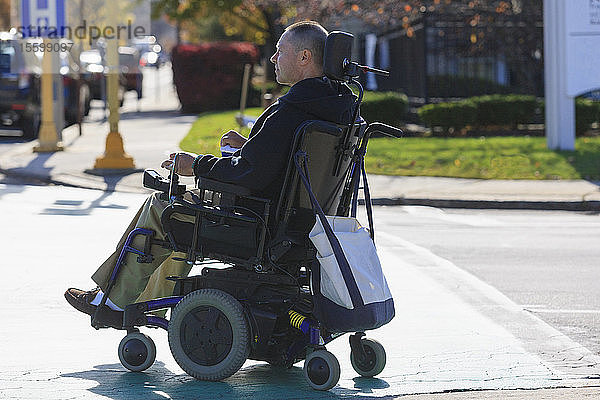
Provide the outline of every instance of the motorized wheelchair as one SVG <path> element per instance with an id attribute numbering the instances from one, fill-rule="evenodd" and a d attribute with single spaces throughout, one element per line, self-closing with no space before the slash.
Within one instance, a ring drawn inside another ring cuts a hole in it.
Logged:
<path id="1" fill-rule="evenodd" d="M 298 154 L 305 156 L 304 170 L 310 179 L 310 186 L 323 211 L 329 215 L 347 216 L 356 203 L 364 155 L 370 135 L 376 131 L 395 136 L 401 134 L 401 130 L 379 123 L 369 124 L 358 118 L 358 106 L 362 98 L 362 87 L 355 79 L 360 70 L 371 70 L 350 61 L 352 35 L 334 31 L 328 37 L 325 49 L 325 74 L 330 78 L 353 84 L 358 90 L 356 113 L 350 125 L 339 125 L 322 121 L 306 121 L 296 131 L 282 188 L 277 199 L 266 199 L 254 195 L 249 189 L 203 178 L 197 179 L 197 189 L 187 191 L 174 172 L 166 179 L 154 171 L 147 170 L 144 175 L 144 186 L 158 190 L 170 204 L 162 213 L 161 222 L 168 241 L 156 241 L 151 230 L 135 229 L 129 234 L 110 280 L 104 297 L 92 319 L 93 327 L 114 327 L 128 332 L 119 345 L 119 359 L 131 371 L 143 371 L 154 363 L 156 352 L 153 341 L 137 329 L 142 326 L 163 328 L 168 331 L 168 340 L 174 358 L 184 371 L 200 380 L 221 380 L 237 372 L 248 358 L 286 367 L 304 359 L 304 374 L 310 385 L 317 390 L 327 390 L 336 385 L 340 376 L 340 367 L 336 357 L 325 349 L 326 344 L 347 332 L 326 326 L 313 300 L 319 285 L 319 265 L 314 247 L 308 239 L 308 233 L 315 222 L 315 214 L 306 187 L 301 183 Z M 140 262 L 149 262 L 151 246 L 160 245 L 186 254 L 185 260 L 190 264 L 219 263 L 220 266 L 204 266 L 198 276 L 168 278 L 176 282 L 173 296 L 127 305 L 120 321 L 107 322 L 110 312 L 105 304 L 126 253 L 136 253 Z M 361 376 L 373 377 L 383 370 L 386 360 L 385 349 L 377 341 L 365 338 L 363 331 L 350 335 L 351 361 L 354 368 Z M 145 236 L 144 249 L 135 249 L 131 243 L 137 235 Z M 170 320 L 152 313 L 162 309 L 171 309 Z"/>

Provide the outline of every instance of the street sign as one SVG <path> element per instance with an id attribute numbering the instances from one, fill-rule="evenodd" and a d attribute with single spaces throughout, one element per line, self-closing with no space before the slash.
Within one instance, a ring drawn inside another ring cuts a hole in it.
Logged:
<path id="1" fill-rule="evenodd" d="M 52 76 L 53 64 L 58 65 L 59 51 L 55 50 L 51 40 L 63 37 L 66 29 L 65 22 L 65 7 L 64 0 L 21 0 L 21 21 L 22 25 L 19 30 L 23 38 L 38 37 L 44 37 L 44 41 L 35 52 L 42 52 L 42 71 L 40 92 L 42 109 L 40 130 L 38 138 L 39 144 L 33 148 L 33 152 L 51 152 L 63 150 L 62 144 L 58 141 L 62 130 L 62 122 L 59 122 L 61 126 L 57 127 L 55 113 L 59 113 L 58 121 L 62 121 L 63 82 L 60 76 Z"/>
<path id="2" fill-rule="evenodd" d="M 575 96 L 600 88 L 600 31 L 600 0 L 544 0 L 544 48 L 546 107 L 546 130 L 547 144 L 550 149 L 575 150 Z"/>
<path id="3" fill-rule="evenodd" d="M 21 20 L 23 29 L 22 32 L 24 37 L 45 37 L 58 38 L 64 36 L 65 28 L 65 4 L 64 0 L 21 0 Z"/>
<path id="4" fill-rule="evenodd" d="M 600 43 L 600 0 L 571 0 L 565 10 L 567 36 L 566 41 L 567 95 L 574 97 L 595 89 L 600 89 Z"/>

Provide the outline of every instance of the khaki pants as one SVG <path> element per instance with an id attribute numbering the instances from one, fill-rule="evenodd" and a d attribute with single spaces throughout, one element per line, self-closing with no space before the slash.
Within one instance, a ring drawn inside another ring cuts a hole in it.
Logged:
<path id="1" fill-rule="evenodd" d="M 191 270 L 191 266 L 182 261 L 173 260 L 173 257 L 185 258 L 184 253 L 176 253 L 156 245 L 151 248 L 151 253 L 154 258 L 151 263 L 141 263 L 137 262 L 138 255 L 128 252 L 108 298 L 121 308 L 133 303 L 172 295 L 175 283 L 164 279 L 169 276 L 187 276 Z M 159 199 L 159 193 L 155 193 L 149 196 L 132 221 L 120 240 L 115 251 L 98 269 L 91 278 L 105 291 L 121 251 L 130 232 L 137 228 L 143 228 L 155 231 L 155 239 L 166 240 L 160 221 L 160 215 L 169 203 Z M 145 235 L 138 235 L 131 244 L 135 249 L 144 250 Z"/>

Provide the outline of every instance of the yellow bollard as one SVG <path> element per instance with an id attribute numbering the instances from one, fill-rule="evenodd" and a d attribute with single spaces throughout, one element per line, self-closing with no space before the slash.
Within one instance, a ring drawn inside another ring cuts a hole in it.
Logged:
<path id="1" fill-rule="evenodd" d="M 118 43 L 116 38 L 108 38 L 106 52 L 108 66 L 107 87 L 107 94 L 109 106 L 109 133 L 106 140 L 106 147 L 104 155 L 97 158 L 94 167 L 96 169 L 135 169 L 134 159 L 124 151 L 123 140 L 118 128 L 119 118 L 118 81 L 120 72 L 118 57 Z M 112 22 L 116 21 L 116 16 L 120 14 L 115 0 L 108 0 L 106 3 L 108 10 L 108 15 L 112 17 Z M 112 27 L 117 25 L 113 22 Z"/>
<path id="2" fill-rule="evenodd" d="M 41 123 L 38 140 L 38 145 L 33 148 L 33 152 L 52 152 L 65 150 L 62 143 L 58 141 L 58 135 L 54 119 L 53 106 L 53 87 L 52 64 L 52 59 L 53 53 L 49 51 L 45 51 L 43 57 L 42 65 L 41 88 L 41 104 L 42 108 Z M 44 39 L 44 45 L 51 44 L 50 39 Z"/>

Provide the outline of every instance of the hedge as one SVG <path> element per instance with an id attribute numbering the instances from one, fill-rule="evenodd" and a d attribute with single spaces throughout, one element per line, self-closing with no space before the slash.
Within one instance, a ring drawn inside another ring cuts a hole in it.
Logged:
<path id="1" fill-rule="evenodd" d="M 460 130 L 470 125 L 474 125 L 477 117 L 477 107 L 475 103 L 470 101 L 461 101 L 459 102 L 452 102 L 433 104 L 429 104 L 419 108 L 418 113 L 420 119 L 427 125 L 431 127 L 441 127 L 445 133 L 449 133 L 451 129 Z"/>
<path id="2" fill-rule="evenodd" d="M 251 43 L 241 42 L 218 42 L 195 45 L 180 45 L 173 48 L 172 57 L 173 79 L 182 108 L 182 111 L 196 113 L 211 110 L 222 110 L 235 108 L 239 105 L 243 73 L 245 64 L 253 64 L 258 61 L 259 53 L 255 45 Z"/>
<path id="3" fill-rule="evenodd" d="M 408 99 L 406 95 L 398 92 L 377 92 L 365 91 L 363 97 L 363 99 L 360 110 L 361 116 L 368 122 L 382 122 L 391 125 L 398 126 L 404 118 L 408 110 Z"/>
<path id="4" fill-rule="evenodd" d="M 457 131 L 467 127 L 478 127 L 501 126 L 516 129 L 517 125 L 531 123 L 537 110 L 541 110 L 542 116 L 544 112 L 544 102 L 539 100 L 532 96 L 518 95 L 491 95 L 471 98 L 456 102 L 432 104 L 425 105 L 418 110 L 419 118 L 429 127 L 441 127 L 447 135 L 453 127 Z M 579 98 L 576 101 L 576 134 L 580 135 L 587 131 L 592 123 L 600 121 L 600 102 Z"/>
<path id="5" fill-rule="evenodd" d="M 480 126 L 508 126 L 512 128 L 516 128 L 518 124 L 522 124 L 529 123 L 533 120 L 536 110 L 539 106 L 537 99 L 533 96 L 521 95 L 488 95 L 467 99 L 476 105 L 477 111 L 477 115 L 475 125 Z"/>

